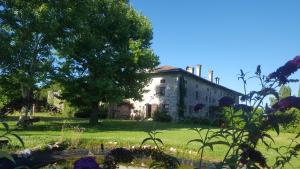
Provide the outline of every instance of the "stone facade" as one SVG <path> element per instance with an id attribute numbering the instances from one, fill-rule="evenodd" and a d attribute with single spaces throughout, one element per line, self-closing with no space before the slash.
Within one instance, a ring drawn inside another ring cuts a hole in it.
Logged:
<path id="1" fill-rule="evenodd" d="M 178 112 L 179 90 L 179 79 L 184 78 L 186 93 L 184 99 L 185 104 L 185 108 L 184 117 L 209 117 L 209 106 L 218 106 L 218 100 L 224 96 L 228 96 L 233 98 L 237 104 L 239 100 L 240 93 L 222 86 L 218 84 L 214 83 L 212 79 L 207 80 L 198 76 L 202 73 L 198 73 L 194 74 L 193 70 L 195 70 L 188 67 L 189 71 L 188 71 L 170 66 L 163 66 L 156 69 L 152 76 L 151 82 L 146 87 L 147 92 L 144 93 L 141 101 L 137 101 L 129 100 L 133 105 L 135 112 L 144 118 L 150 118 L 156 110 L 166 110 L 171 115 L 174 120 L 178 120 Z M 194 110 L 194 106 L 198 104 L 203 104 L 205 105 L 203 109 L 196 112 Z M 210 78 L 213 78 L 212 74 Z"/>

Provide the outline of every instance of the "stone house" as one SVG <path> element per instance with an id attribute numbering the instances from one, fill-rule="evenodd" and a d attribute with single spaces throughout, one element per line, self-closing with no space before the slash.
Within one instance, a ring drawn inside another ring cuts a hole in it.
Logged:
<path id="1" fill-rule="evenodd" d="M 218 77 L 214 79 L 212 70 L 209 70 L 208 79 L 204 79 L 201 75 L 201 65 L 197 64 L 195 68 L 188 66 L 186 70 L 170 66 L 163 66 L 156 68 L 152 75 L 151 81 L 146 88 L 147 92 L 143 94 L 143 97 L 141 101 L 130 100 L 136 113 L 144 118 L 151 118 L 156 110 L 165 110 L 171 115 L 174 120 L 178 120 L 179 116 L 178 111 L 179 100 L 182 95 L 180 95 L 180 90 L 182 90 L 180 81 L 183 82 L 185 90 L 183 98 L 184 102 L 184 117 L 209 117 L 209 107 L 218 105 L 218 100 L 224 96 L 228 96 L 234 99 L 236 103 L 239 103 L 239 96 L 242 94 L 238 92 L 225 87 L 219 84 L 219 79 Z M 201 104 L 205 106 L 200 110 L 195 110 L 195 106 L 198 104 Z"/>

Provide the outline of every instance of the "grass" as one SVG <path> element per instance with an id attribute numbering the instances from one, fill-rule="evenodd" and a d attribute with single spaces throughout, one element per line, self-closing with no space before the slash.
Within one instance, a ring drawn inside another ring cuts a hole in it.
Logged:
<path id="1" fill-rule="evenodd" d="M 88 125 L 88 120 L 84 119 L 71 118 L 55 116 L 49 116 L 44 113 L 37 113 L 35 116 L 41 117 L 41 121 L 36 123 L 30 128 L 26 130 L 17 129 L 16 133 L 20 135 L 24 141 L 26 148 L 28 148 L 45 145 L 50 142 L 57 141 L 64 139 L 70 139 L 77 148 L 88 148 L 92 149 L 99 148 L 101 143 L 104 143 L 105 147 L 115 147 L 124 146 L 126 147 L 139 146 L 143 139 L 147 137 L 147 132 L 151 130 L 157 130 L 163 132 L 157 135 L 164 143 L 165 151 L 176 156 L 193 159 L 197 159 L 197 152 L 198 144 L 186 144 L 189 140 L 197 138 L 197 134 L 189 128 L 204 128 L 208 126 L 191 124 L 163 123 L 148 121 L 139 122 L 126 120 L 104 120 L 98 125 L 92 127 Z M 204 156 L 204 160 L 217 161 L 221 160 L 228 147 L 224 146 L 215 146 L 214 151 L 206 150 Z M 289 133 L 281 133 L 278 137 L 275 132 L 270 131 L 270 133 L 274 138 L 276 142 L 276 145 L 287 145 L 289 142 L 289 138 L 295 137 L 295 134 Z M 15 125 L 18 118 L 17 116 L 8 116 L 7 121 L 11 128 L 15 128 Z M 267 157 L 272 159 L 269 163 L 273 163 L 275 155 L 274 152 L 261 149 Z M 296 168 L 300 168 L 300 161 L 294 158 L 291 163 Z M 171 152 L 169 151 L 171 147 L 176 148 L 176 152 Z M 18 144 L 16 140 L 12 144 Z M 1 127 L 0 131 L 4 129 Z M 289 166 L 286 168 L 293 168 Z"/>

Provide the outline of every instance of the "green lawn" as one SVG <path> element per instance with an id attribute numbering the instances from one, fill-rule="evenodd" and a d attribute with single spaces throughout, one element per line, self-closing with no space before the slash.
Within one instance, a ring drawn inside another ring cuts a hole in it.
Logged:
<path id="1" fill-rule="evenodd" d="M 26 131 L 22 130 L 15 131 L 21 136 L 25 143 L 26 148 L 34 147 L 40 145 L 44 145 L 47 143 L 64 139 L 70 139 L 73 145 L 82 148 L 99 148 L 101 143 L 104 143 L 105 147 L 109 147 L 126 146 L 124 147 L 138 146 L 147 135 L 147 131 L 153 130 L 157 130 L 163 133 L 158 135 L 164 143 L 165 149 L 167 153 L 172 153 L 169 151 L 171 147 L 176 148 L 176 152 L 173 152 L 174 155 L 182 157 L 195 159 L 197 156 L 196 150 L 198 145 L 194 144 L 187 145 L 188 140 L 197 138 L 197 133 L 188 129 L 195 127 L 200 128 L 205 126 L 188 124 L 166 123 L 160 123 L 148 121 L 139 122 L 124 120 L 105 120 L 95 127 L 90 127 L 87 120 L 83 119 L 49 116 L 40 113 L 35 115 L 41 117 L 41 121 L 36 124 Z M 206 160 L 215 161 L 221 160 L 227 148 L 224 146 L 216 146 L 214 151 L 207 150 L 204 157 Z M 295 136 L 294 134 L 286 133 L 282 133 L 278 137 L 275 132 L 270 132 L 278 145 L 286 145 L 289 143 L 289 139 Z M 11 128 L 15 128 L 17 117 L 15 116 L 10 116 L 7 120 Z M 291 162 L 295 168 L 300 168 L 300 164 L 299 160 L 295 159 Z M 275 156 L 274 152 L 263 150 L 264 154 L 269 157 L 273 157 Z M 78 132 L 77 126 L 84 128 L 83 132 Z M 73 129 L 67 129 L 66 126 L 76 127 Z M 17 140 L 12 143 L 17 145 Z M 272 163 L 274 159 L 268 162 Z"/>

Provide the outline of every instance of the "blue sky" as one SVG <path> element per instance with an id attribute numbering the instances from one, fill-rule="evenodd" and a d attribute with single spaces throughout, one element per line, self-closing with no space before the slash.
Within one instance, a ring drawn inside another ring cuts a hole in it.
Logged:
<path id="1" fill-rule="evenodd" d="M 241 82 L 237 80 L 237 75 L 242 67 L 246 72 L 254 73 L 257 65 L 260 64 L 264 73 L 268 74 L 284 64 L 287 60 L 291 59 L 300 54 L 300 14 L 299 10 L 300 4 L 299 0 L 292 1 L 292 0 L 283 1 L 275 0 L 253 0 L 249 1 L 237 0 L 150 0 L 129 0 L 133 7 L 147 17 L 152 24 L 154 33 L 153 44 L 153 48 L 155 52 L 160 58 L 161 65 L 169 65 L 184 68 L 188 65 L 202 64 L 203 68 L 202 73 L 206 79 L 208 74 L 208 69 L 213 69 L 215 76 L 221 77 L 220 84 L 242 92 L 242 87 Z M 256 89 L 258 83 L 251 81 L 248 86 L 249 89 Z M 291 85 L 294 95 L 298 90 L 299 83 Z M 300 72 L 293 75 L 294 78 L 300 78 Z"/>

